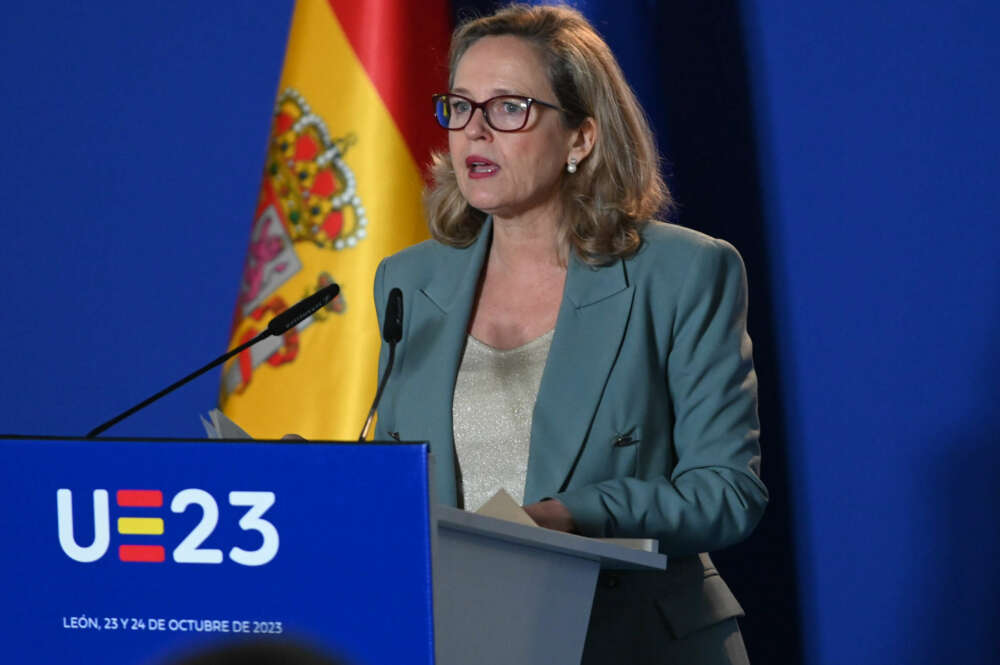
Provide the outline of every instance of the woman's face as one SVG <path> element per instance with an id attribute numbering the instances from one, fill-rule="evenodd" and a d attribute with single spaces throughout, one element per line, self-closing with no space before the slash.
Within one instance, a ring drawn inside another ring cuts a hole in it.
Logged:
<path id="1" fill-rule="evenodd" d="M 560 111 L 535 104 L 531 107 L 527 125 L 519 132 L 500 132 L 487 125 L 480 108 L 476 110 L 465 129 L 449 132 L 449 147 L 460 190 L 471 206 L 502 219 L 508 219 L 529 213 L 560 215 L 559 185 L 563 170 L 570 155 L 576 131 L 566 128 Z M 483 37 L 471 45 L 459 61 L 454 74 L 452 92 L 480 102 L 495 96 L 507 94 L 529 97 L 552 104 L 558 104 L 541 58 L 532 44 L 520 38 L 511 36 Z"/>

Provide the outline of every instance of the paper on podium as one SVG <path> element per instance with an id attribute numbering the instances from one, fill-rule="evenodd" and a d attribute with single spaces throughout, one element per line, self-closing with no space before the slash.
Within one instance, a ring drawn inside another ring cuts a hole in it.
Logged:
<path id="1" fill-rule="evenodd" d="M 538 526 L 516 501 L 511 497 L 507 491 L 501 488 L 495 495 L 479 508 L 476 512 L 478 514 L 503 520 L 536 527 Z"/>
<path id="2" fill-rule="evenodd" d="M 525 525 L 540 528 L 523 509 L 509 494 L 506 490 L 501 489 L 475 513 Z M 633 549 L 654 553 L 658 551 L 658 541 L 654 539 L 628 538 L 593 538 L 595 540 Z"/>
<path id="3" fill-rule="evenodd" d="M 253 439 L 250 435 L 232 420 L 218 409 L 213 409 L 208 413 L 209 419 L 200 415 L 201 422 L 205 429 L 207 438 L 212 439 Z"/>

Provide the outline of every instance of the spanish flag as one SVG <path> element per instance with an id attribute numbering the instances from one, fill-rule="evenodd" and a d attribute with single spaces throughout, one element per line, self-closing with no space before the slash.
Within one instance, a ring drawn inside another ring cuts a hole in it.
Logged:
<path id="1" fill-rule="evenodd" d="M 311 439 L 355 439 L 374 396 L 380 335 L 371 294 L 374 272 L 381 258 L 428 237 L 420 203 L 423 174 L 431 149 L 445 140 L 432 118 L 430 94 L 445 89 L 449 24 L 447 0 L 298 0 L 294 11 L 259 196 L 237 301 L 229 348 L 255 337 L 273 316 L 334 280 L 342 287 L 339 297 L 280 338 L 269 337 L 224 365 L 220 401 L 222 410 L 256 438 L 275 438 L 292 431 Z"/>

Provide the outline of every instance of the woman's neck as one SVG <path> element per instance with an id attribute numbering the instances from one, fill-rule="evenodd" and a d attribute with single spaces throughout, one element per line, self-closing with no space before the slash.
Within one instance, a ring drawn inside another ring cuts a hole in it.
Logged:
<path id="1" fill-rule="evenodd" d="M 492 243 L 490 250 L 490 258 L 506 268 L 517 270 L 545 267 L 565 267 L 565 260 L 559 244 L 558 217 L 547 215 L 533 215 L 506 219 L 494 217 Z"/>

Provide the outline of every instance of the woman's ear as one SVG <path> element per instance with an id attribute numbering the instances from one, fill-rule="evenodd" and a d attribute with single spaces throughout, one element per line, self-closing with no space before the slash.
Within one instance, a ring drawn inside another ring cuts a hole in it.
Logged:
<path id="1" fill-rule="evenodd" d="M 569 152 L 567 156 L 567 160 L 572 159 L 579 163 L 583 161 L 592 151 L 597 139 L 597 128 L 596 123 L 593 118 L 588 117 L 572 132 Z"/>

